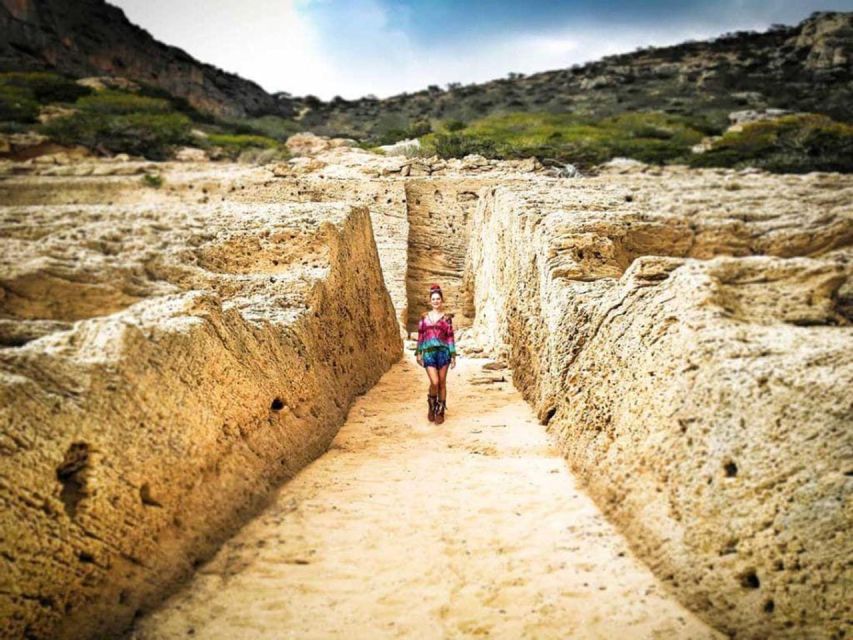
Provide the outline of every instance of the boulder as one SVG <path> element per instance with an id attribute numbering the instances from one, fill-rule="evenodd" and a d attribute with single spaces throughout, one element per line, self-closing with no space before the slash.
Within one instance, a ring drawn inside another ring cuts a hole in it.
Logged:
<path id="1" fill-rule="evenodd" d="M 89 77 L 78 79 L 76 84 L 99 91 L 110 89 L 131 92 L 138 92 L 141 88 L 139 84 L 129 79 L 123 77 L 101 76 L 96 77 Z"/>
<path id="2" fill-rule="evenodd" d="M 408 156 L 417 152 L 421 147 L 419 139 L 405 139 L 389 145 L 383 145 L 379 147 L 386 155 L 395 156 L 395 155 Z"/>
<path id="3" fill-rule="evenodd" d="M 329 138 L 315 135 L 309 132 L 291 135 L 286 141 L 286 145 L 291 154 L 298 156 L 309 156 L 317 154 L 332 148 L 332 146 Z"/>
<path id="4" fill-rule="evenodd" d="M 209 161 L 209 157 L 206 151 L 202 149 L 193 147 L 182 147 L 177 149 L 174 155 L 175 160 L 182 162 L 204 162 Z"/>

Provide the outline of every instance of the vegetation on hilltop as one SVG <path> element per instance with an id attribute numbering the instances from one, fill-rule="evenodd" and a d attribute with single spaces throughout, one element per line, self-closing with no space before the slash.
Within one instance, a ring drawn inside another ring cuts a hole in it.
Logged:
<path id="1" fill-rule="evenodd" d="M 530 156 L 583 166 L 597 164 L 618 156 L 626 156 L 650 163 L 661 163 L 684 157 L 705 135 L 717 132 L 702 118 L 693 119 L 656 112 L 643 112 L 596 119 L 569 114 L 535 113 L 517 113 L 489 116 L 476 120 L 465 126 L 451 122 L 452 129 L 424 136 L 421 143 L 428 154 L 433 152 L 443 157 L 460 157 L 468 153 L 479 153 L 487 157 L 518 158 Z"/>
<path id="2" fill-rule="evenodd" d="M 743 125 L 741 129 L 727 132 L 704 153 L 692 155 L 688 160 L 690 165 L 696 167 L 756 167 L 779 173 L 804 173 L 812 171 L 853 172 L 853 128 L 850 124 L 837 122 L 826 116 L 814 114 L 793 114 L 774 119 L 755 122 Z"/>
<path id="3" fill-rule="evenodd" d="M 580 168 L 588 168 L 616 157 L 627 157 L 653 164 L 679 163 L 697 167 L 758 167 L 774 172 L 799 173 L 814 171 L 853 171 L 853 126 L 816 114 L 793 114 L 743 125 L 740 129 L 726 132 L 717 129 L 704 118 L 692 118 L 656 112 L 640 112 L 595 119 L 579 117 L 571 114 L 521 113 L 488 116 L 462 126 L 457 122 L 439 124 L 436 131 L 421 137 L 422 155 L 459 158 L 474 153 L 490 158 L 520 158 L 534 156 L 546 162 L 574 164 Z M 693 147 L 709 136 L 713 136 L 705 153 L 693 153 Z"/>
<path id="4" fill-rule="evenodd" d="M 274 95 L 277 113 L 299 113 L 293 118 L 271 115 L 247 118 L 218 117 L 195 110 L 186 99 L 173 96 L 162 89 L 140 84 L 138 91 L 82 87 L 72 78 L 50 72 L 0 73 L 0 133 L 36 131 L 63 145 L 82 145 L 100 154 L 124 153 L 166 160 L 182 145 L 205 148 L 211 158 L 264 162 L 287 158 L 286 139 L 299 131 L 356 139 L 358 146 L 371 149 L 404 139 L 419 138 L 422 154 L 456 158 L 475 153 L 491 158 L 536 157 L 547 163 L 589 167 L 616 157 L 628 157 L 649 163 L 681 163 L 696 167 L 760 167 L 775 172 L 851 171 L 853 82 L 850 64 L 837 54 L 848 46 L 853 27 L 853 13 L 817 13 L 796 27 L 775 26 L 763 33 L 737 32 L 705 42 L 688 42 L 669 47 L 647 48 L 581 65 L 529 75 L 511 73 L 505 78 L 479 84 L 451 83 L 380 100 L 372 95 L 354 101 L 336 97 L 327 103 L 313 96 Z M 795 113 L 728 129 L 732 111 L 782 109 Z"/>
<path id="5" fill-rule="evenodd" d="M 51 73 L 0 73 L 0 130 L 10 133 L 33 130 L 62 145 L 81 145 L 97 153 L 106 154 L 126 153 L 154 160 L 169 159 L 177 147 L 188 145 L 206 149 L 215 157 L 264 161 L 286 158 L 288 153 L 282 142 L 296 129 L 291 122 L 274 116 L 242 121 L 219 120 L 195 110 L 184 100 L 172 96 L 160 89 L 142 86 L 139 91 L 108 89 L 95 90 L 78 85 L 74 79 Z M 46 107 L 63 108 L 61 112 L 39 124 L 39 117 Z"/>

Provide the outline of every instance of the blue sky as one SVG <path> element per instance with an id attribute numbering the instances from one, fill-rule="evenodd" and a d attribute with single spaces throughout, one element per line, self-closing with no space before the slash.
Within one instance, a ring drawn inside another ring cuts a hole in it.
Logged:
<path id="1" fill-rule="evenodd" d="M 313 94 L 325 99 L 338 95 L 349 99 L 371 94 L 383 97 L 436 84 L 480 82 L 505 76 L 509 72 L 530 73 L 569 66 L 643 46 L 673 44 L 689 39 L 703 39 L 733 30 L 763 30 L 773 23 L 795 24 L 817 10 L 853 10 L 853 0 L 721 0 L 717 1 L 655 0 L 636 2 L 625 0 L 489 0 L 432 0 L 113 0 L 132 20 L 162 41 L 180 47 L 201 60 L 255 81 L 269 91 L 287 91 L 295 95 Z"/>

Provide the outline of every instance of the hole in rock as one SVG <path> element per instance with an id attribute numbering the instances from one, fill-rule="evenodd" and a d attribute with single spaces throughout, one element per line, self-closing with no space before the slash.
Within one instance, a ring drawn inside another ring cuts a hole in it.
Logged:
<path id="1" fill-rule="evenodd" d="M 541 421 L 541 424 L 547 426 L 550 422 L 556 413 L 557 409 L 556 407 L 552 407 L 546 411 Z"/>
<path id="2" fill-rule="evenodd" d="M 84 551 L 78 552 L 78 560 L 83 563 L 94 563 L 94 556 L 88 552 Z"/>
<path id="3" fill-rule="evenodd" d="M 149 483 L 144 483 L 140 488 L 140 498 L 143 505 L 147 506 L 158 507 L 162 507 L 162 504 L 160 502 L 153 498 L 150 487 Z"/>
<path id="4" fill-rule="evenodd" d="M 775 604 L 773 600 L 769 598 L 764 604 L 763 609 L 765 613 L 772 613 L 775 609 Z"/>
<path id="5" fill-rule="evenodd" d="M 746 588 L 753 589 L 758 589 L 760 586 L 760 582 L 759 578 L 754 570 L 749 570 L 741 575 L 740 578 L 741 585 Z"/>
<path id="6" fill-rule="evenodd" d="M 726 477 L 736 477 L 738 472 L 738 467 L 733 461 L 729 461 L 724 464 L 724 469 Z"/>
<path id="7" fill-rule="evenodd" d="M 35 339 L 35 336 L 0 336 L 0 347 L 20 347 L 25 345 Z"/>
<path id="8" fill-rule="evenodd" d="M 81 442 L 77 442 L 70 445 L 61 464 L 56 469 L 57 478 L 62 485 L 60 497 L 69 518 L 74 518 L 80 502 L 85 496 L 85 478 L 84 473 L 89 463 L 89 444 Z"/>
<path id="9" fill-rule="evenodd" d="M 733 538 L 726 542 L 724 547 L 720 550 L 719 555 L 722 556 L 737 553 L 737 547 L 739 542 L 737 538 Z"/>
<path id="10" fill-rule="evenodd" d="M 271 410 L 276 412 L 281 411 L 284 407 L 284 403 L 281 398 L 275 397 L 271 404 Z"/>

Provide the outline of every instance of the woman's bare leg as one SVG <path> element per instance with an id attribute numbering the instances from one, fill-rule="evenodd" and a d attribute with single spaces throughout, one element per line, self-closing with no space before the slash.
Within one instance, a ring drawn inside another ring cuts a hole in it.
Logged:
<path id="1" fill-rule="evenodd" d="M 438 381 L 438 393 L 439 399 L 443 401 L 446 400 L 446 381 L 448 370 L 448 365 L 446 365 L 437 371 Z"/>
<path id="2" fill-rule="evenodd" d="M 426 367 L 426 371 L 430 381 L 429 395 L 435 396 L 437 395 L 440 382 L 439 371 L 434 367 Z"/>

